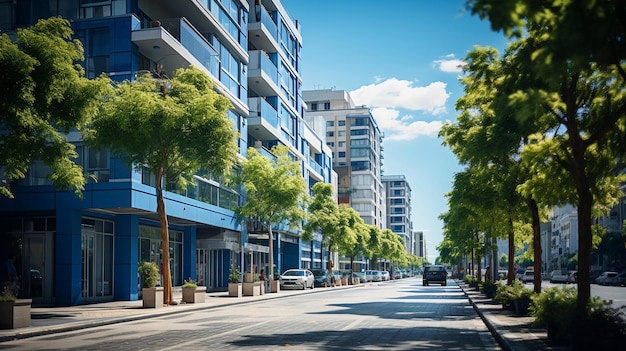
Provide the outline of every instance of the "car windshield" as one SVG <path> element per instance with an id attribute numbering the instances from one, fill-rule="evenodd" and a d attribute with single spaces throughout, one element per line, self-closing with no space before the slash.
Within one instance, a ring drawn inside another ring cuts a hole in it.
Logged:
<path id="1" fill-rule="evenodd" d="M 315 270 L 311 272 L 314 274 L 315 277 L 320 276 L 326 275 L 326 271 L 320 270 Z"/>
<path id="2" fill-rule="evenodd" d="M 285 276 L 304 276 L 304 271 L 287 271 L 282 275 Z"/>

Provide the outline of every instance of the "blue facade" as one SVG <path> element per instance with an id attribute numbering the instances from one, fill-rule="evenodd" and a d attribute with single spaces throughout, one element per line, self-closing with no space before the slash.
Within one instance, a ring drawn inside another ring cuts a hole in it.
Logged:
<path id="1" fill-rule="evenodd" d="M 12 23 L 12 28 L 34 23 L 37 19 L 60 15 L 71 20 L 75 35 L 84 45 L 86 60 L 82 63 L 88 78 L 94 78 L 104 72 L 117 81 L 134 79 L 139 72 L 171 75 L 175 69 L 193 64 L 217 81 L 216 91 L 229 97 L 233 104 L 229 115 L 240 134 L 240 152 L 243 156 L 248 146 L 270 147 L 279 143 L 289 145 L 303 166 L 303 175 L 311 186 L 318 181 L 331 182 L 330 152 L 324 149 L 325 142 L 315 136 L 305 137 L 299 77 L 299 33 L 278 33 L 295 29 L 278 1 L 263 1 L 252 8 L 236 0 L 186 1 L 167 0 L 143 2 L 137 0 L 90 2 L 76 0 L 58 1 L 58 6 L 42 7 L 33 0 L 11 5 L 14 16 L 0 23 Z M 153 175 L 147 170 L 130 169 L 123 161 L 104 150 L 93 150 L 82 143 L 80 136 L 69 133 L 68 138 L 76 147 L 80 158 L 76 161 L 90 176 L 81 200 L 71 192 L 53 188 L 45 176 L 46 168 L 40 164 L 33 165 L 24 180 L 11 185 L 15 199 L 0 198 L 0 260 L 12 253 L 18 254 L 18 268 L 24 277 L 21 295 L 33 298 L 33 304 L 73 305 L 101 301 L 139 299 L 141 289 L 136 269 L 140 261 L 153 261 L 161 266 L 161 243 Z M 247 226 L 236 219 L 233 210 L 242 200 L 236 192 L 215 181 L 198 178 L 196 185 L 186 189 L 169 189 L 165 194 L 169 226 L 171 266 L 174 287 L 189 279 L 198 280 L 210 290 L 226 290 L 230 266 L 246 270 L 252 267 L 257 270 L 268 262 L 267 241 L 250 236 Z M 271 93 L 250 84 L 256 80 L 250 58 L 258 48 L 249 42 L 249 27 L 259 27 L 260 17 L 248 15 L 250 11 L 262 11 L 264 24 L 274 27 L 275 40 L 296 40 L 290 44 L 296 50 L 283 52 L 275 48 L 264 62 L 263 69 L 273 68 L 273 89 Z M 278 240 L 274 241 L 275 262 L 279 271 L 304 265 L 299 233 L 276 225 Z M 255 135 L 252 126 L 264 125 L 273 120 L 270 136 Z M 263 101 L 263 112 L 250 105 L 258 98 Z M 262 3 L 281 10 L 269 13 Z"/>

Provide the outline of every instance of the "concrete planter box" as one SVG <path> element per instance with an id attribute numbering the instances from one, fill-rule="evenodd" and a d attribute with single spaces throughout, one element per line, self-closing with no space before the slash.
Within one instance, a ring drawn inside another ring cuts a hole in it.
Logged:
<path id="1" fill-rule="evenodd" d="M 251 283 L 245 282 L 243 284 L 243 295 L 246 296 L 260 296 L 261 294 L 261 287 L 262 283 L 260 282 L 255 282 Z"/>
<path id="2" fill-rule="evenodd" d="M 241 283 L 230 283 L 228 284 L 228 288 L 229 296 L 232 297 L 241 297 L 243 296 L 242 285 Z"/>
<path id="3" fill-rule="evenodd" d="M 152 288 L 142 288 L 142 292 L 143 308 L 160 308 L 164 306 L 163 302 L 164 298 L 164 287 L 154 287 Z"/>
<path id="4" fill-rule="evenodd" d="M 348 284 L 348 281 L 346 277 L 342 277 L 341 280 L 341 284 L 345 286 L 349 285 Z"/>
<path id="5" fill-rule="evenodd" d="M 14 301 L 0 302 L 0 329 L 11 329 L 29 327 L 31 322 L 31 307 L 32 299 L 17 299 Z"/>
<path id="6" fill-rule="evenodd" d="M 204 303 L 206 298 L 206 286 L 199 286 L 195 287 L 182 287 L 182 301 L 185 303 Z"/>
<path id="7" fill-rule="evenodd" d="M 280 292 L 280 281 L 278 280 L 271 280 L 270 283 L 270 292 L 272 293 L 276 293 Z"/>

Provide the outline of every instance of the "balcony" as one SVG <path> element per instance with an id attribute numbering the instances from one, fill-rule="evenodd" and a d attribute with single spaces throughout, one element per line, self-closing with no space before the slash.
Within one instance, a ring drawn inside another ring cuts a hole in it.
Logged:
<path id="1" fill-rule="evenodd" d="M 277 110 L 263 98 L 249 98 L 248 101 L 250 112 L 248 119 L 248 129 L 249 133 L 259 140 L 273 140 L 278 139 L 278 135 L 280 135 L 280 121 Z"/>
<path id="2" fill-rule="evenodd" d="M 309 159 L 309 163 L 308 161 L 310 167 L 321 176 L 323 177 L 324 173 L 323 172 L 322 166 L 312 159 Z"/>
<path id="3" fill-rule="evenodd" d="M 249 89 L 254 91 L 258 96 L 276 96 L 280 94 L 278 75 L 278 69 L 265 52 L 261 50 L 249 51 L 249 57 L 250 61 L 248 68 L 248 83 Z"/>
<path id="4" fill-rule="evenodd" d="M 199 32 L 184 18 L 175 18 L 173 19 L 166 19 L 154 22 L 151 28 L 143 28 L 132 33 L 132 40 L 138 47 L 140 53 L 156 63 L 166 73 L 171 76 L 176 69 L 189 66 L 191 64 L 199 68 L 203 68 L 211 74 L 216 81 L 219 76 L 219 62 L 217 58 L 217 52 Z"/>
<path id="5" fill-rule="evenodd" d="M 250 10 L 248 27 L 249 35 L 249 40 L 253 43 L 254 47 L 261 49 L 266 49 L 271 52 L 277 52 L 280 50 L 278 36 L 278 30 L 277 26 L 263 5 L 256 5 Z"/>

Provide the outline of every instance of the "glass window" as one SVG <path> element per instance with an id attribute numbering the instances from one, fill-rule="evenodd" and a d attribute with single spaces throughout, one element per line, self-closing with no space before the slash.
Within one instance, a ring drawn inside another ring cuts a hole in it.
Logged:
<path id="1" fill-rule="evenodd" d="M 326 136 L 329 137 L 334 137 L 334 131 L 330 131 L 326 133 Z"/>
<path id="2" fill-rule="evenodd" d="M 311 106 L 311 111 L 317 111 L 318 109 L 318 104 L 316 103 L 312 103 Z"/>
<path id="3" fill-rule="evenodd" d="M 346 135 L 346 131 L 344 130 L 340 130 L 342 131 L 338 131 L 338 136 L 341 137 L 345 136 Z"/>
<path id="4" fill-rule="evenodd" d="M 338 126 L 344 126 L 346 125 L 346 121 L 344 120 L 339 120 L 338 122 Z"/>
<path id="5" fill-rule="evenodd" d="M 355 130 L 351 130 L 350 133 L 351 136 L 356 136 L 367 135 L 368 133 L 369 132 L 365 129 L 357 129 Z"/>
<path id="6" fill-rule="evenodd" d="M 338 141 L 338 147 L 341 148 L 345 147 L 345 143 L 346 144 L 344 141 L 340 141 L 339 143 Z"/>
<path id="7" fill-rule="evenodd" d="M 370 169 L 369 165 L 369 161 L 353 161 L 355 162 L 351 162 L 351 167 L 353 171 L 359 171 L 368 170 Z"/>
<path id="8" fill-rule="evenodd" d="M 324 110 L 330 110 L 330 102 L 325 102 L 324 105 Z"/>
<path id="9" fill-rule="evenodd" d="M 338 155 L 341 159 L 342 158 L 346 157 L 346 152 L 342 151 L 338 153 Z"/>
<path id="10" fill-rule="evenodd" d="M 333 127 L 334 125 L 334 121 L 327 121 L 326 123 L 327 127 Z"/>

